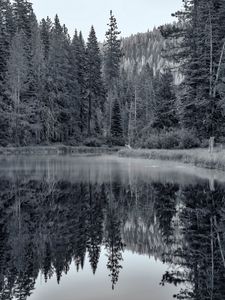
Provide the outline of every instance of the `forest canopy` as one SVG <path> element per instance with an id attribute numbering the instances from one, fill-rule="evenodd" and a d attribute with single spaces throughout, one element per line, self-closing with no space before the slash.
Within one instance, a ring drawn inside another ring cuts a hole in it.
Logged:
<path id="1" fill-rule="evenodd" d="M 122 39 L 115 15 L 111 10 L 104 45 L 97 40 L 95 29 L 92 25 L 87 42 L 83 39 L 82 32 L 75 31 L 71 39 L 66 25 L 62 25 L 57 14 L 53 21 L 48 17 L 38 22 L 30 1 L 22 0 L 0 0 L 0 146 L 47 145 L 57 143 L 68 145 L 85 145 L 90 146 L 113 145 L 128 145 L 149 148 L 188 148 L 205 145 L 207 140 L 214 136 L 217 142 L 224 142 L 225 56 L 225 4 L 223 0 L 196 1 L 186 0 L 181 11 L 174 13 L 176 20 L 173 24 L 164 25 L 157 29 Z"/>

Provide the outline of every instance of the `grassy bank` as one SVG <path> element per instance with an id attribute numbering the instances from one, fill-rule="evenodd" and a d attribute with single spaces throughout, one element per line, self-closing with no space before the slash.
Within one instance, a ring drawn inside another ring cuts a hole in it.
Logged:
<path id="1" fill-rule="evenodd" d="M 214 154 L 209 153 L 208 149 L 202 149 L 180 150 L 155 150 L 133 149 L 123 149 L 119 151 L 119 155 L 122 157 L 145 158 L 143 159 L 154 159 L 161 160 L 176 161 L 184 163 L 192 164 L 196 166 L 211 169 L 216 169 L 220 170 L 225 171 L 225 150 L 215 150 Z"/>
<path id="2" fill-rule="evenodd" d="M 73 146 L 55 145 L 50 146 L 38 146 L 16 147 L 0 147 L 0 155 L 63 155 L 67 154 L 72 155 L 90 155 L 113 154 L 118 153 L 120 157 L 128 157 L 149 159 L 156 160 L 160 160 L 175 161 L 194 165 L 200 167 L 211 169 L 216 169 L 220 170 L 225 171 L 225 150 L 217 150 L 212 154 L 209 153 L 208 149 L 175 150 L 159 150 L 137 149 L 129 149 L 118 147 L 91 147 L 81 146 L 77 147 Z"/>
<path id="3" fill-rule="evenodd" d="M 0 155 L 52 155 L 56 154 L 60 155 L 67 154 L 75 155 L 88 154 L 108 154 L 117 152 L 122 148 L 120 147 L 90 147 L 82 146 L 78 147 L 72 146 L 56 145 L 52 145 L 54 146 L 37 146 L 15 147 L 0 147 Z"/>

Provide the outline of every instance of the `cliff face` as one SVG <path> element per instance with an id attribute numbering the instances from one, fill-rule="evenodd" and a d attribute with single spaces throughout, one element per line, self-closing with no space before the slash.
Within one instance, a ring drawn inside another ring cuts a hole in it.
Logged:
<path id="1" fill-rule="evenodd" d="M 143 68 L 147 63 L 152 68 L 154 73 L 158 71 L 162 71 L 166 66 L 172 67 L 174 75 L 175 82 L 178 83 L 182 80 L 182 76 L 178 71 L 178 67 L 173 62 L 169 61 L 165 58 L 165 50 L 172 49 L 176 41 L 167 42 L 161 34 L 159 29 L 154 28 L 153 30 L 145 33 L 138 33 L 126 38 L 122 39 L 123 57 L 122 64 L 123 62 L 123 68 L 131 77 L 141 72 Z"/>
<path id="2" fill-rule="evenodd" d="M 123 51 L 124 55 L 123 60 L 123 65 L 125 70 L 131 73 L 136 72 L 141 72 L 142 68 L 148 63 L 155 71 L 159 70 L 164 67 L 166 62 L 164 58 L 162 58 L 162 51 L 166 43 L 159 30 L 155 29 L 153 31 L 149 31 L 145 33 L 138 33 L 129 37 L 123 39 L 122 42 Z"/>

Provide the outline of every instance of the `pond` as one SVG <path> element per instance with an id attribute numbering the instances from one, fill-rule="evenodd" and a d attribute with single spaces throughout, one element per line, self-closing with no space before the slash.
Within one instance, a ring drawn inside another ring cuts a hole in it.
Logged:
<path id="1" fill-rule="evenodd" d="M 112 156 L 86 157 L 55 156 L 39 157 L 26 156 L 17 157 L 0 158 L 0 291 L 1 299 L 42 300 L 137 300 L 170 300 L 174 299 L 217 300 L 225 299 L 225 193 L 224 174 L 185 166 L 180 164 L 134 159 L 124 159 Z"/>

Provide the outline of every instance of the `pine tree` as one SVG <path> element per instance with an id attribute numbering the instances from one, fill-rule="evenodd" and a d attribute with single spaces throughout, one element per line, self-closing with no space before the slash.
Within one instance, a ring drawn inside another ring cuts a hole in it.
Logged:
<path id="1" fill-rule="evenodd" d="M 87 60 L 87 65 L 86 73 L 88 97 L 88 135 L 90 136 L 93 129 L 100 131 L 99 117 L 98 113 L 101 113 L 103 105 L 103 87 L 101 67 L 101 63 L 100 52 L 94 28 L 92 25 L 88 39 L 86 52 Z"/>
<path id="2" fill-rule="evenodd" d="M 80 88 L 78 80 L 78 66 L 77 61 L 74 57 L 73 51 L 71 47 L 71 42 L 69 34 L 68 35 L 68 30 L 64 24 L 63 28 L 64 38 L 64 45 L 65 53 L 67 60 L 65 67 L 65 72 L 66 84 L 68 95 L 68 101 L 66 105 L 67 112 L 68 116 L 67 123 L 66 125 L 68 129 L 68 137 L 67 141 L 73 142 L 78 140 L 80 134 L 78 129 L 79 111 L 79 106 Z"/>
<path id="3" fill-rule="evenodd" d="M 69 123 L 71 118 L 69 105 L 70 101 L 70 96 L 68 86 L 67 87 L 70 68 L 70 65 L 68 49 L 67 42 L 68 44 L 68 38 L 64 31 L 64 29 L 61 25 L 58 16 L 56 15 L 53 28 L 52 29 L 50 45 L 48 65 L 47 64 L 48 100 L 49 114 L 48 112 L 49 123 L 52 127 L 49 131 L 51 135 L 49 138 L 53 141 L 63 142 L 67 140 L 69 135 Z"/>
<path id="4" fill-rule="evenodd" d="M 10 116 L 10 110 L 9 101 L 7 93 L 7 86 L 6 88 L 7 80 L 7 66 L 10 54 L 10 48 L 12 39 L 15 29 L 12 12 L 12 7 L 9 0 L 1 0 L 0 3 L 0 125 L 1 129 L 0 134 L 0 144 L 4 146 L 10 143 L 11 134 L 10 131 L 10 125 L 11 121 Z"/>
<path id="5" fill-rule="evenodd" d="M 86 134 L 88 126 L 87 123 L 87 113 L 88 109 L 87 92 L 87 82 L 86 75 L 87 61 L 85 43 L 81 31 L 78 36 L 77 30 L 75 30 L 75 33 L 72 41 L 71 48 L 73 59 L 74 71 L 72 72 L 76 72 L 76 75 L 78 83 L 79 90 L 78 95 L 77 112 L 78 110 L 77 124 L 77 128 L 79 128 L 80 134 L 81 136 L 85 134 Z"/>
<path id="6" fill-rule="evenodd" d="M 17 32 L 21 32 L 24 34 L 25 40 L 24 39 L 26 54 L 26 55 L 29 61 L 31 57 L 31 47 L 32 29 L 34 18 L 35 18 L 32 6 L 32 3 L 26 0 L 15 0 L 13 3 L 13 14 L 16 30 Z"/>
<path id="7" fill-rule="evenodd" d="M 108 25 L 109 27 L 108 31 L 106 33 L 106 42 L 104 45 L 104 70 L 105 80 L 108 87 L 110 88 L 115 82 L 119 77 L 120 73 L 120 65 L 122 56 L 121 47 L 121 40 L 119 39 L 120 31 L 118 31 L 117 21 L 112 12 L 111 10 L 110 13 L 110 21 Z"/>
<path id="8" fill-rule="evenodd" d="M 10 46 L 12 38 L 14 31 L 13 18 L 12 11 L 12 7 L 9 0 L 1 0 L 0 3 L 0 97 L 3 97 L 4 93 L 5 78 L 7 67 L 7 63 L 9 56 Z"/>
<path id="9" fill-rule="evenodd" d="M 113 104 L 112 113 L 112 119 L 111 132 L 111 136 L 113 140 L 113 143 L 119 145 L 123 145 L 124 141 L 123 140 L 123 132 L 122 125 L 121 114 L 120 105 L 117 99 L 115 99 Z"/>
<path id="10" fill-rule="evenodd" d="M 44 54 L 45 60 L 48 60 L 49 54 L 50 42 L 50 38 L 52 26 L 52 24 L 51 20 L 48 16 L 47 19 L 42 19 L 40 26 L 40 30 L 41 38 L 44 48 Z"/>
<path id="11" fill-rule="evenodd" d="M 104 64 L 103 68 L 104 72 L 104 79 L 107 87 L 108 97 L 106 104 L 106 112 L 107 110 L 106 122 L 108 129 L 108 133 L 111 134 L 111 129 L 112 109 L 112 105 L 114 90 L 116 90 L 120 73 L 120 67 L 122 55 L 121 48 L 121 40 L 119 39 L 120 31 L 118 31 L 117 21 L 112 12 L 110 10 L 110 20 L 108 26 L 110 27 L 106 33 L 106 42 L 104 45 Z"/>
<path id="12" fill-rule="evenodd" d="M 23 123 L 23 131 L 21 139 L 23 140 L 23 144 L 28 144 L 32 142 L 39 143 L 40 141 L 40 134 L 41 130 L 40 123 L 40 113 L 41 103 L 38 101 L 43 98 L 41 93 L 42 87 L 44 81 L 40 82 L 41 77 L 43 72 L 43 64 L 42 47 L 40 39 L 38 24 L 36 17 L 33 11 L 32 4 L 30 1 L 22 0 L 15 0 L 13 4 L 13 14 L 16 30 L 23 35 L 24 53 L 25 54 L 28 66 L 26 88 L 23 92 L 21 99 L 23 104 L 23 121 L 21 119 L 21 124 Z"/>

